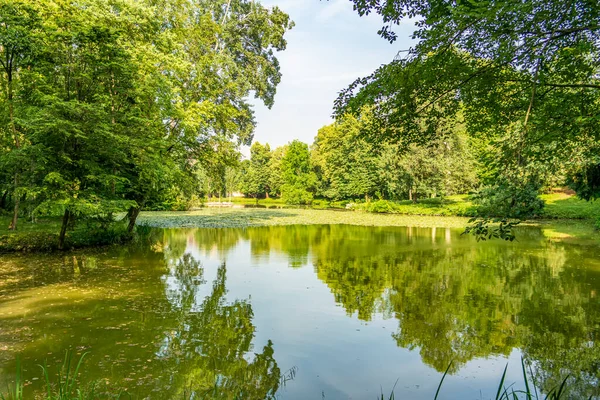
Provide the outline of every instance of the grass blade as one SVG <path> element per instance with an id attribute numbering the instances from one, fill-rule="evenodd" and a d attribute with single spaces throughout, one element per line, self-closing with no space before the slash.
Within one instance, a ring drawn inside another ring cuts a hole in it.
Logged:
<path id="1" fill-rule="evenodd" d="M 436 394 L 434 398 L 434 400 L 437 400 L 443 383 L 445 378 L 449 371 L 452 365 L 452 361 L 451 361 L 443 375 L 437 389 Z"/>
<path id="2" fill-rule="evenodd" d="M 528 400 L 533 400 L 528 380 L 525 364 L 524 359 L 522 356 L 521 359 L 522 369 L 524 381 L 525 382 L 526 398 Z"/>
<path id="3" fill-rule="evenodd" d="M 506 376 L 508 365 L 508 363 L 507 363 L 504 370 L 501 381 L 499 385 L 495 400 L 499 400 L 503 397 L 501 397 L 502 390 Z"/>

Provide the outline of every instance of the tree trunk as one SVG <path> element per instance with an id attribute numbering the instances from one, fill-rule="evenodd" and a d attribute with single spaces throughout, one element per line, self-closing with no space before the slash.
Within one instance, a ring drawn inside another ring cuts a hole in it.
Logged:
<path id="1" fill-rule="evenodd" d="M 58 246 L 59 250 L 64 250 L 65 238 L 68 225 L 72 214 L 68 208 L 67 208 L 63 216 L 62 224 L 60 233 L 59 238 L 59 242 Z"/>
<path id="2" fill-rule="evenodd" d="M 20 204 L 20 195 L 17 194 L 16 191 L 18 184 L 18 174 L 16 173 L 15 172 L 14 185 L 15 190 L 14 195 L 14 201 L 15 203 L 14 208 L 13 217 L 10 224 L 8 229 L 11 230 L 17 230 L 18 215 Z"/>
<path id="3" fill-rule="evenodd" d="M 412 189 L 413 188 L 409 189 L 409 200 L 412 201 L 413 201 L 413 198 Z"/>
<path id="4" fill-rule="evenodd" d="M 14 136 L 14 141 L 15 149 L 20 149 L 21 146 L 20 139 L 15 123 L 13 97 L 14 99 L 13 90 L 13 75 L 12 66 L 7 66 L 7 85 L 9 113 L 9 117 L 11 130 Z M 20 203 L 20 197 L 17 193 L 19 180 L 18 167 L 16 172 L 15 170 L 14 183 L 14 193 L 15 203 L 12 221 L 9 226 L 9 230 L 17 230 L 18 215 Z"/>
<path id="5" fill-rule="evenodd" d="M 139 207 L 131 207 L 128 212 L 128 220 L 129 218 L 128 231 L 129 233 L 133 233 L 135 226 L 137 218 L 138 217 L 141 210 Z"/>
<path id="6" fill-rule="evenodd" d="M 0 209 L 4 209 L 6 206 L 6 199 L 8 194 L 8 190 L 4 191 L 3 195 L 0 199 Z"/>

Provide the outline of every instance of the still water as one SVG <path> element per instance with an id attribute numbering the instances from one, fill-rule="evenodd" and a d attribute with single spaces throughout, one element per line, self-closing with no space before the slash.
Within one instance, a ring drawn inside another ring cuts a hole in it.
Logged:
<path id="1" fill-rule="evenodd" d="M 43 387 L 39 364 L 59 365 L 67 349 L 87 354 L 81 379 L 114 391 L 125 390 L 135 398 L 164 399 L 200 398 L 261 399 L 274 395 L 281 399 L 372 399 L 395 388 L 396 398 L 432 400 L 443 373 L 452 361 L 440 398 L 493 399 L 505 365 L 509 363 L 506 382 L 522 384 L 521 356 L 531 364 L 538 386 L 547 391 L 569 374 L 578 377 L 570 382 L 573 399 L 599 395 L 600 359 L 600 245 L 556 242 L 546 240 L 539 229 L 522 229 L 516 243 L 491 242 L 481 243 L 460 235 L 461 230 L 340 226 L 288 226 L 240 229 L 155 230 L 148 240 L 131 247 L 113 248 L 56 256 L 0 256 L 0 389 L 14 377 L 17 354 L 22 361 L 29 396 Z"/>

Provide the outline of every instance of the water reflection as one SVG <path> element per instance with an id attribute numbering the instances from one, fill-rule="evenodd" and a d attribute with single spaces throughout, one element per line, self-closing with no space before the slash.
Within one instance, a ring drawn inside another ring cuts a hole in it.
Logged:
<path id="1" fill-rule="evenodd" d="M 223 399 L 272 399 L 279 388 L 282 375 L 275 359 L 273 342 L 269 340 L 260 352 L 253 353 L 254 326 L 252 305 L 246 300 L 226 301 L 227 270 L 225 262 L 220 265 L 206 297 L 200 295 L 207 284 L 201 262 L 177 250 L 176 243 L 161 242 L 151 244 L 158 252 L 143 252 L 143 269 L 130 263 L 141 253 L 130 249 L 111 255 L 73 256 L 55 259 L 48 263 L 33 258 L 1 259 L 3 285 L 0 289 L 0 318 L 2 325 L 0 332 L 0 376 L 7 382 L 14 378 L 14 359 L 19 353 L 24 361 L 24 374 L 30 377 L 39 376 L 37 365 L 48 359 L 50 364 L 58 365 L 65 349 L 71 348 L 80 354 L 90 350 L 85 375 L 101 382 L 100 390 L 117 392 L 124 389 L 137 398 L 176 399 L 206 398 Z M 27 397 L 42 391 L 42 382 L 30 380 L 25 388 Z M 102 274 L 93 273 L 99 263 Z"/>
<path id="2" fill-rule="evenodd" d="M 177 392 L 175 398 L 202 398 L 208 396 L 215 399 L 263 399 L 272 398 L 278 390 L 281 372 L 274 358 L 273 344 L 270 340 L 260 353 L 254 354 L 252 361 L 247 361 L 246 356 L 251 349 L 255 328 L 252 322 L 253 312 L 249 302 L 238 300 L 230 304 L 225 301 L 226 287 L 226 267 L 223 263 L 218 269 L 210 295 L 202 300 L 198 299 L 198 287 L 203 284 L 201 264 L 185 253 L 170 270 L 165 282 L 167 298 L 171 304 L 176 323 L 165 336 L 157 353 L 158 358 L 169 366 L 171 373 L 181 375 L 181 366 L 185 367 L 185 393 Z"/>
<path id="3" fill-rule="evenodd" d="M 14 359 L 18 352 L 25 361 L 25 375 L 37 376 L 36 363 L 58 361 L 67 347 L 90 352 L 86 373 L 90 380 L 101 379 L 109 388 L 122 387 L 141 398 L 233 398 L 256 399 L 279 397 L 296 399 L 317 398 L 325 391 L 329 398 L 374 398 L 385 379 L 404 378 L 437 384 L 440 375 L 421 376 L 428 366 L 441 373 L 453 361 L 452 373 L 461 377 L 475 366 L 486 367 L 497 358 L 522 355 L 531 363 L 540 387 L 548 391 L 568 374 L 578 377 L 570 383 L 576 399 L 599 394 L 600 366 L 600 252 L 597 246 L 555 243 L 546 240 L 537 229 L 522 230 L 519 243 L 476 243 L 451 229 L 387 228 L 345 226 L 289 226 L 241 229 L 155 230 L 147 241 L 132 247 L 58 257 L 2 257 L 0 263 L 0 374 L 5 380 L 14 373 Z M 452 394 L 478 394 L 480 389 L 495 389 L 499 373 L 489 382 L 481 379 L 464 389 L 453 388 L 451 379 L 448 389 Z M 299 374 L 288 390 L 281 391 L 282 371 L 300 365 Z M 431 398 L 432 393 L 401 387 L 410 398 Z M 28 390 L 40 389 L 40 384 L 33 381 Z M 410 357 L 417 353 L 420 366 Z"/>
<path id="4" fill-rule="evenodd" d="M 519 244 L 496 243 L 476 244 L 449 229 L 382 228 L 340 226 L 290 226 L 189 232 L 173 231 L 169 233 L 169 241 L 177 241 L 180 234 L 192 236 L 201 249 L 218 249 L 224 256 L 241 241 L 249 241 L 252 256 L 259 260 L 277 253 L 285 254 L 291 268 L 311 264 L 320 280 L 328 286 L 335 301 L 343 306 L 348 315 L 367 322 L 378 314 L 398 320 L 398 329 L 392 336 L 398 347 L 419 351 L 423 362 L 443 372 L 452 360 L 451 372 L 456 373 L 469 361 L 494 355 L 509 355 L 516 347 L 533 364 L 542 387 L 548 390 L 558 384 L 570 373 L 580 378 L 573 382 L 578 398 L 599 394 L 600 349 L 597 338 L 600 333 L 600 272 L 597 247 L 570 245 L 550 242 L 536 229 L 521 230 Z"/>

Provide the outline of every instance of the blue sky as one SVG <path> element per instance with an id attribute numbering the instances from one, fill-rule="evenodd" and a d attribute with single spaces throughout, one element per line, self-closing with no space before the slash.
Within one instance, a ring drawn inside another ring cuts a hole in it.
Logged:
<path id="1" fill-rule="evenodd" d="M 310 144 L 321 127 L 331 122 L 332 106 L 338 92 L 357 78 L 371 73 L 382 64 L 390 62 L 399 51 L 409 48 L 412 42 L 410 37 L 414 28 L 413 24 L 408 22 L 395 29 L 400 39 L 392 45 L 376 34 L 382 23 L 380 17 L 375 15 L 361 18 L 355 13 L 349 0 L 261 0 L 264 6 L 277 6 L 289 14 L 297 25 L 287 35 L 288 45 L 287 50 L 278 54 L 283 78 L 278 88 L 274 106 L 270 111 L 261 104 L 256 104 L 255 109 L 258 126 L 255 132 L 255 141 L 270 143 L 272 148 L 285 144 L 295 139 L 299 139 Z"/>

